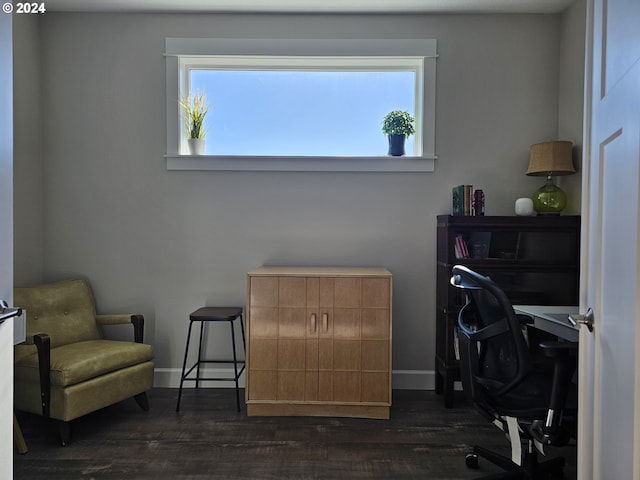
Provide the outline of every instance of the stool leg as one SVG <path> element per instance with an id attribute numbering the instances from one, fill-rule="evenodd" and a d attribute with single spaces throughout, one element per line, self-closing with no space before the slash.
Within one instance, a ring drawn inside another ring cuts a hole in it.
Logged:
<path id="1" fill-rule="evenodd" d="M 176 412 L 178 412 L 180 407 L 181 397 L 186 368 L 190 340 L 192 325 L 193 327 L 193 321 L 190 321 L 188 331 L 187 340 L 185 348 L 185 353 L 184 357 L 182 370 L 178 397 L 176 409 Z"/>
<path id="2" fill-rule="evenodd" d="M 240 321 L 240 324 L 242 336 L 243 344 L 243 350 L 246 356 L 246 346 L 245 333 L 243 323 L 243 317 L 241 313 L 239 317 Z M 246 362 L 246 358 L 245 357 L 245 360 Z"/>
<path id="3" fill-rule="evenodd" d="M 240 404 L 240 400 L 238 378 L 238 374 L 237 359 L 235 343 L 235 336 L 233 320 L 230 321 L 232 342 L 233 360 L 234 370 L 235 376 L 234 374 L 236 394 L 237 411 L 239 412 L 241 411 Z"/>
<path id="4" fill-rule="evenodd" d="M 199 388 L 200 370 L 200 365 L 202 358 L 202 348 L 203 338 L 204 326 L 205 322 L 203 321 L 201 324 L 199 341 L 198 356 L 197 360 L 196 381 L 195 386 L 196 384 L 196 389 Z"/>

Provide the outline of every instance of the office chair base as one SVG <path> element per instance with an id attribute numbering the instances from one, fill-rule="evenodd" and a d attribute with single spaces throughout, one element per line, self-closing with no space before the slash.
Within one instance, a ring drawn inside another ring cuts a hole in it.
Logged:
<path id="1" fill-rule="evenodd" d="M 564 478 L 563 468 L 565 463 L 564 457 L 558 457 L 539 463 L 536 452 L 523 452 L 522 465 L 518 465 L 509 458 L 500 454 L 479 446 L 474 446 L 471 452 L 466 455 L 465 462 L 468 468 L 475 469 L 479 467 L 479 457 L 483 458 L 495 465 L 505 470 L 505 472 L 480 477 L 474 480 L 520 479 L 528 479 L 532 480 L 541 479 L 556 479 L 560 480 Z"/>

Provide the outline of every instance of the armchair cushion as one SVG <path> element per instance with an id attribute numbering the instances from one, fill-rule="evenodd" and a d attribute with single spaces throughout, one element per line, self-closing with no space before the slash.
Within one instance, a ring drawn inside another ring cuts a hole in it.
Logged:
<path id="1" fill-rule="evenodd" d="M 70 386 L 110 372 L 148 361 L 153 359 L 153 351 L 150 345 L 131 342 L 104 340 L 91 340 L 65 345 L 51 350 L 51 362 L 50 379 L 52 385 L 63 387 Z M 26 381 L 39 382 L 38 356 L 35 351 L 31 354 L 15 361 L 15 371 L 18 376 Z"/>
<path id="2" fill-rule="evenodd" d="M 17 287 L 14 291 L 14 303 L 26 307 L 28 319 L 26 327 L 26 343 L 33 343 L 33 336 L 38 333 L 46 332 L 50 336 L 52 348 L 81 341 L 100 339 L 100 335 L 95 319 L 96 315 L 91 290 L 88 282 L 83 279 L 78 279 L 58 282 L 36 287 Z"/>

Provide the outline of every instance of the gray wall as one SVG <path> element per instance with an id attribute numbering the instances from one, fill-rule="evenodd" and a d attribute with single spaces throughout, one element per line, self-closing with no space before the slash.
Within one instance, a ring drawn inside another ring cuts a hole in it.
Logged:
<path id="1" fill-rule="evenodd" d="M 467 182 L 485 190 L 487 215 L 511 215 L 515 198 L 528 195 L 540 185 L 540 178 L 525 177 L 530 143 L 557 138 L 559 130 L 560 47 L 564 17 L 557 15 L 417 15 L 409 16 L 92 14 L 48 13 L 30 38 L 38 42 L 41 73 L 37 82 L 42 90 L 42 166 L 22 156 L 15 161 L 26 164 L 15 177 L 17 188 L 38 187 L 38 175 L 43 174 L 41 207 L 25 202 L 16 207 L 16 244 L 27 238 L 31 219 L 42 224 L 42 244 L 26 246 L 16 260 L 17 285 L 80 276 L 91 279 L 99 311 L 140 311 L 147 319 L 147 340 L 156 347 L 157 385 L 175 384 L 183 353 L 188 313 L 203 305 L 245 304 L 245 272 L 261 264 L 386 266 L 394 273 L 394 384 L 405 387 L 430 388 L 433 384 L 435 287 L 435 215 L 450 213 L 452 186 Z M 165 81 L 164 40 L 165 36 L 309 38 L 437 38 L 440 57 L 438 63 L 436 149 L 438 156 L 435 173 L 348 173 L 178 172 L 165 169 Z M 213 331 L 208 344 L 224 353 L 229 351 L 226 331 Z M 29 265 L 29 254 L 42 255 L 42 271 Z"/>
<path id="2" fill-rule="evenodd" d="M 561 178 L 558 183 L 568 195 L 566 213 L 579 213 L 581 200 L 581 181 L 583 122 L 584 96 L 585 43 L 586 15 L 586 0 L 576 0 L 566 11 L 562 16 L 560 47 L 559 109 L 559 121 L 558 138 L 573 141 L 576 146 L 574 150 L 574 164 L 578 174 Z"/>
<path id="3" fill-rule="evenodd" d="M 15 58 L 13 99 L 16 106 L 14 113 L 15 134 L 14 139 L 15 160 L 14 169 L 15 184 L 14 199 L 17 220 L 14 225 L 14 233 L 16 241 L 14 246 L 15 272 L 15 284 L 35 283 L 40 282 L 43 274 L 43 232 L 44 226 L 42 148 L 42 108 L 40 38 L 38 15 L 14 15 L 14 42 Z"/>

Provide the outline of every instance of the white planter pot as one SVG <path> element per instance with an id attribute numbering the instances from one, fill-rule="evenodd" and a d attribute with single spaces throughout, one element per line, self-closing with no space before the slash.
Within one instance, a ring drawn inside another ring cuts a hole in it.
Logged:
<path id="1" fill-rule="evenodd" d="M 205 147 L 205 139 L 197 139 L 189 138 L 187 140 L 189 152 L 192 155 L 203 155 Z"/>

